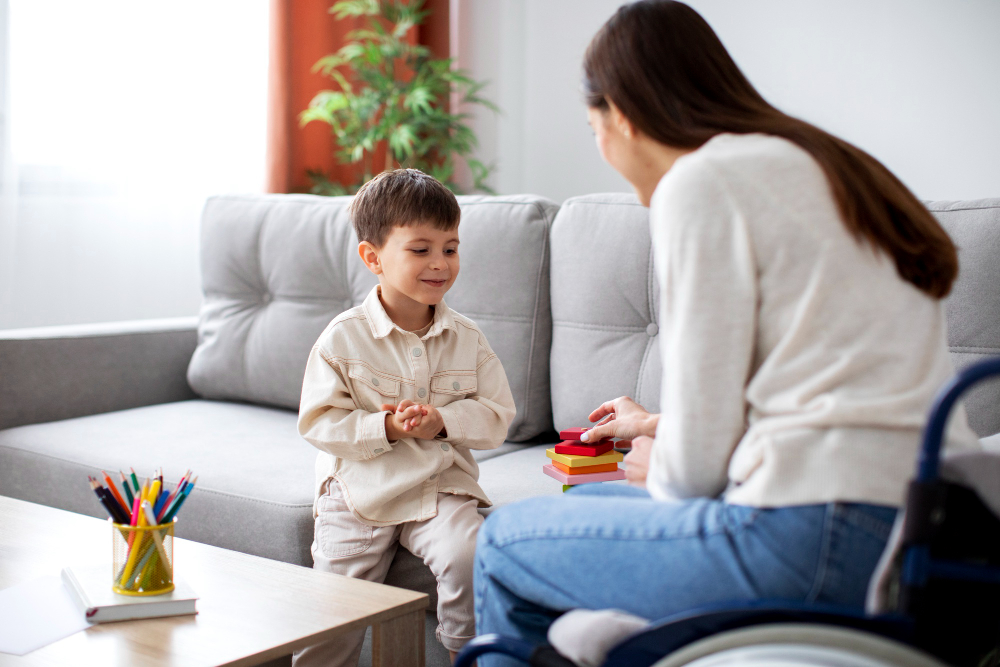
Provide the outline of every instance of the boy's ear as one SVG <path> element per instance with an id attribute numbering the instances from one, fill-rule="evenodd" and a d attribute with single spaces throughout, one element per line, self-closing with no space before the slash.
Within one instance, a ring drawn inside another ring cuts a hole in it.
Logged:
<path id="1" fill-rule="evenodd" d="M 381 275 L 382 271 L 378 251 L 370 242 L 363 241 L 359 243 L 358 252 L 360 257 L 370 271 L 376 275 Z"/>

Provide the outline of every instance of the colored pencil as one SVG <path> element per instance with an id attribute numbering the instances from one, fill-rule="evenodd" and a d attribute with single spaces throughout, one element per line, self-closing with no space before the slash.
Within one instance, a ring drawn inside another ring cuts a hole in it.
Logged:
<path id="1" fill-rule="evenodd" d="M 123 472 L 119 471 L 120 476 L 120 480 L 127 502 L 127 506 L 131 508 L 133 504 L 134 497 L 130 488 L 130 486 Z"/>
<path id="2" fill-rule="evenodd" d="M 139 492 L 140 488 L 137 476 L 134 470 L 134 468 L 130 468 L 131 473 L 131 477 L 133 484 L 135 493 Z"/>
<path id="3" fill-rule="evenodd" d="M 108 489 L 115 500 L 123 509 L 125 513 L 128 513 L 129 507 L 118 491 L 113 481 L 107 473 L 102 470 L 102 475 L 103 475 Z"/>
<path id="4" fill-rule="evenodd" d="M 174 517 L 180 509 L 182 505 L 193 490 L 198 478 L 196 476 L 185 489 L 183 494 L 179 495 L 175 502 L 174 506 L 168 511 L 161 521 L 161 523 L 169 523 Z"/>

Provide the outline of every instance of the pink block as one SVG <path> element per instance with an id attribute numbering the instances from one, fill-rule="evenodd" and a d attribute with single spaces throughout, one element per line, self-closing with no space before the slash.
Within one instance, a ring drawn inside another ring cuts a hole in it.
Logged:
<path id="1" fill-rule="evenodd" d="M 551 464 L 547 464 L 543 466 L 543 472 L 547 475 L 559 481 L 565 485 L 575 485 L 584 483 L 588 483 L 621 480 L 625 479 L 625 472 L 620 467 L 616 472 L 592 473 L 569 475 L 557 469 Z"/>

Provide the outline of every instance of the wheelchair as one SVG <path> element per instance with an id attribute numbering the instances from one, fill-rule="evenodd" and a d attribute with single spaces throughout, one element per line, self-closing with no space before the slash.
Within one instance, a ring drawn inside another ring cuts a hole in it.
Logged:
<path id="1" fill-rule="evenodd" d="M 940 472 L 941 448 L 948 416 L 961 395 L 976 383 L 1000 375 L 1000 358 L 992 358 L 964 369 L 945 385 L 936 397 L 924 430 L 915 479 L 909 485 L 899 548 L 882 559 L 892 558 L 887 577 L 887 612 L 872 616 L 859 609 L 771 600 L 705 606 L 661 619 L 612 648 L 601 667 L 715 667 L 728 666 L 847 667 L 924 666 L 1000 667 L 1000 520 L 971 488 L 942 479 Z M 454 667 L 471 667 L 478 656 L 500 652 L 536 667 L 573 667 L 573 663 L 548 646 L 535 646 L 521 640 L 489 634 L 472 639 L 458 655 Z"/>

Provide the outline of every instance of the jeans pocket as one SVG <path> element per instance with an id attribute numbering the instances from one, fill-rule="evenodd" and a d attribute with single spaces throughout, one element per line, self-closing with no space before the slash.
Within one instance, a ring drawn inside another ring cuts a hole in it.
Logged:
<path id="1" fill-rule="evenodd" d="M 373 543 L 373 527 L 359 521 L 353 514 L 340 494 L 338 485 L 331 480 L 327 493 L 319 497 L 315 533 L 315 538 L 319 549 L 323 556 L 330 559 L 355 555 L 365 552 Z"/>
<path id="2" fill-rule="evenodd" d="M 838 503 L 836 507 L 837 518 L 852 528 L 879 541 L 884 542 L 888 539 L 895 521 L 897 512 L 896 508 L 864 504 L 858 504 Z"/>

